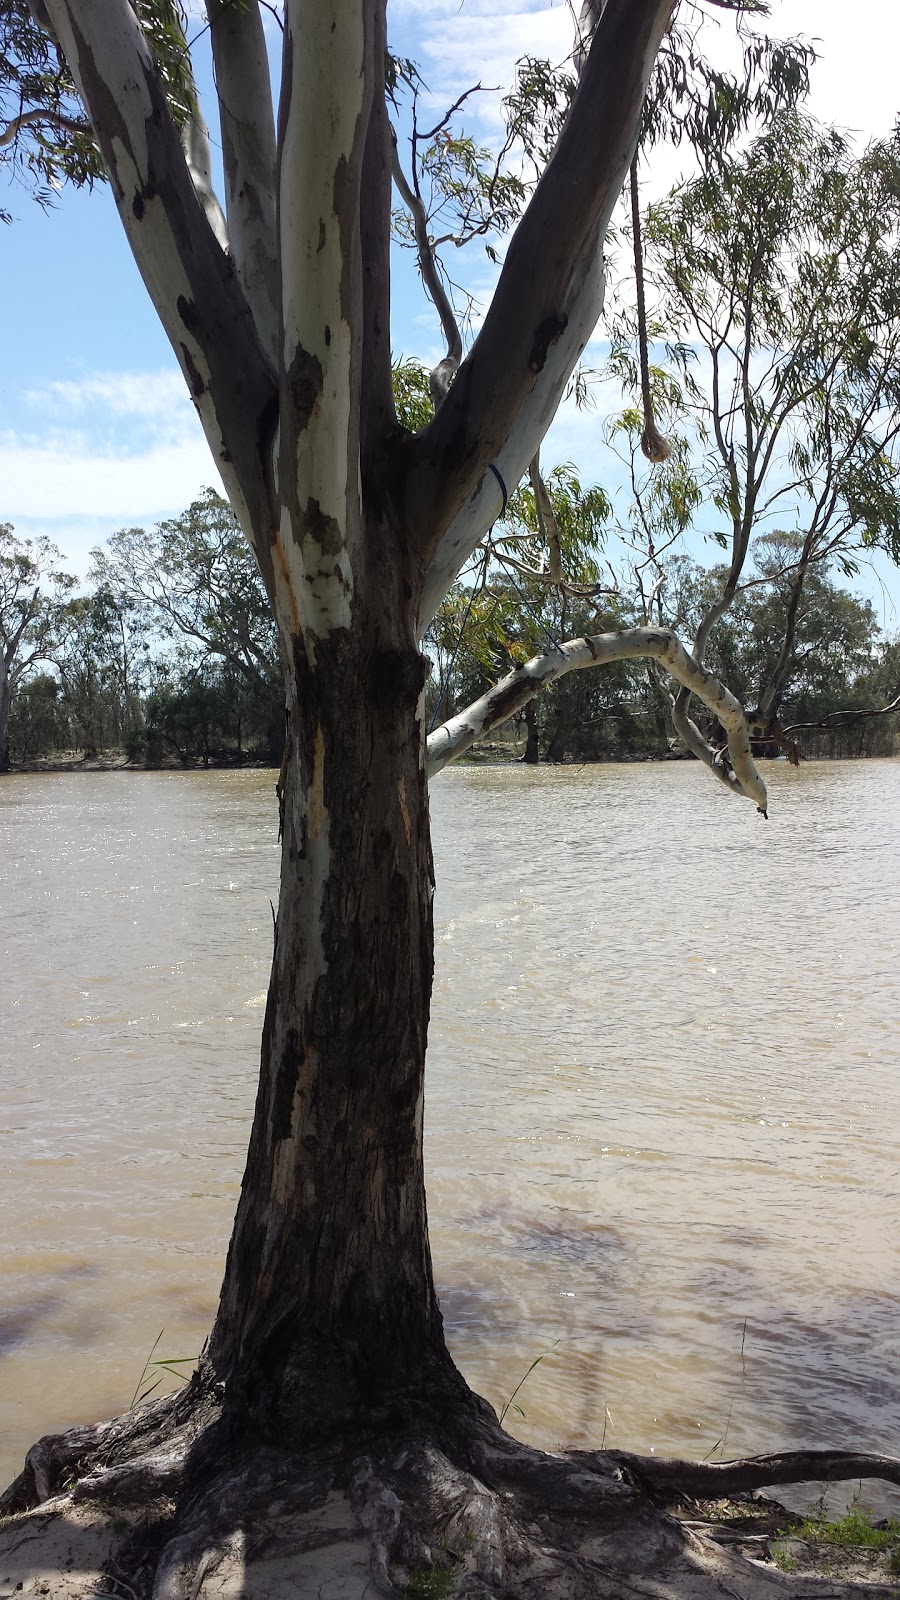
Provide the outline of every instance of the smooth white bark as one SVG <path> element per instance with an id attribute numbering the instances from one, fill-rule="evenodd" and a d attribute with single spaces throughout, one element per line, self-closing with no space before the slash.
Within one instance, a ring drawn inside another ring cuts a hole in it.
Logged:
<path id="1" fill-rule="evenodd" d="M 712 710 L 726 732 L 730 760 L 740 793 L 753 801 L 765 816 L 767 809 L 767 791 L 752 759 L 749 731 L 742 706 L 712 673 L 697 663 L 671 631 L 657 628 L 637 628 L 568 641 L 557 650 L 538 655 L 506 676 L 479 699 L 430 735 L 427 742 L 428 773 L 430 778 L 472 746 L 477 739 L 505 721 L 548 684 L 574 671 L 640 657 L 653 659 Z"/>
<path id="2" fill-rule="evenodd" d="M 234 468 L 217 400 L 211 391 L 210 360 L 191 313 L 199 292 L 197 277 L 207 265 L 224 275 L 230 270 L 193 183 L 177 131 L 162 106 L 162 88 L 142 29 L 129 0 L 46 0 L 49 22 L 66 58 L 104 156 L 119 213 L 142 278 L 180 364 L 197 409 L 210 448 L 242 525 L 251 540 L 255 521 L 241 473 Z"/>
<path id="3" fill-rule="evenodd" d="M 286 78 L 283 87 L 280 172 L 279 243 L 282 274 L 283 367 L 289 392 L 293 390 L 299 431 L 295 459 L 286 463 L 282 432 L 279 489 L 285 507 L 278 544 L 290 595 L 299 606 L 299 624 L 310 641 L 350 623 L 354 573 L 347 545 L 360 522 L 357 392 L 360 350 L 358 179 L 363 128 L 371 91 L 367 81 L 365 6 L 358 0 L 346 0 L 337 8 L 312 0 L 289 0 L 285 25 Z M 300 543 L 295 543 L 292 504 L 305 528 Z M 295 482 L 284 482 L 289 470 Z"/>
<path id="4" fill-rule="evenodd" d="M 237 272 L 254 317 L 264 351 L 277 368 L 279 315 L 275 187 L 276 143 L 268 54 L 257 0 L 243 0 L 240 5 L 219 0 L 206 0 L 216 75 L 225 182 L 225 200 L 230 248 Z"/>
<path id="5" fill-rule="evenodd" d="M 188 118 L 182 129 L 182 143 L 187 169 L 204 213 L 211 229 L 223 250 L 227 250 L 229 246 L 228 230 L 224 213 L 212 186 L 211 165 L 211 154 L 208 128 L 199 113 Z"/>

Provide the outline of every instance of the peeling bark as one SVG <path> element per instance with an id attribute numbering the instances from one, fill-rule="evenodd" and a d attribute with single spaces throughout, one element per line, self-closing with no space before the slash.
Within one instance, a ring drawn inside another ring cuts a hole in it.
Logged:
<path id="1" fill-rule="evenodd" d="M 727 732 L 732 777 L 737 791 L 753 801 L 764 816 L 767 811 L 766 788 L 753 762 L 748 725 L 742 706 L 718 680 L 690 656 L 672 632 L 659 628 L 638 628 L 569 641 L 554 651 L 535 656 L 526 664 L 517 668 L 465 710 L 428 736 L 428 776 L 433 776 L 472 746 L 477 740 L 524 707 L 545 686 L 570 672 L 623 660 L 645 657 L 657 661 L 680 683 L 685 685 L 713 711 Z"/>

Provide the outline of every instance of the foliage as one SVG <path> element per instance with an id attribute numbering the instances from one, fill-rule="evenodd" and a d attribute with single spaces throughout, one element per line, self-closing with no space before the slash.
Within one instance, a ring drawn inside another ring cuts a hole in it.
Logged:
<path id="1" fill-rule="evenodd" d="M 68 65 L 49 27 L 34 19 L 43 12 L 39 2 L 30 7 L 26 0 L 6 0 L 0 11 L 0 163 L 45 206 L 52 203 L 55 190 L 68 181 L 82 187 L 107 177 Z M 181 125 L 197 111 L 186 36 L 186 18 L 177 0 L 138 0 L 135 9 L 160 72 L 175 119 Z M 9 220 L 8 213 L 0 212 L 0 219 Z"/>
<path id="2" fill-rule="evenodd" d="M 887 1518 L 883 1526 L 875 1526 L 871 1512 L 854 1503 L 843 1518 L 830 1521 L 819 1510 L 807 1517 L 795 1531 L 793 1536 L 806 1540 L 848 1548 L 855 1547 L 896 1551 L 900 1545 L 900 1519 L 893 1517 Z"/>
<path id="3" fill-rule="evenodd" d="M 742 48 L 742 71 L 738 75 L 718 68 L 701 46 L 703 22 L 710 22 L 710 13 L 697 3 L 680 7 L 659 51 L 644 110 L 641 144 L 645 150 L 663 141 L 678 146 L 688 142 L 704 164 L 716 163 L 751 126 L 770 124 L 780 113 L 796 107 L 808 92 L 810 68 L 816 56 L 810 44 L 798 39 L 777 40 L 759 31 L 750 18 L 767 14 L 768 6 L 742 3 L 731 7 Z"/>
<path id="4" fill-rule="evenodd" d="M 825 1512 L 824 1500 L 818 1501 L 807 1517 L 795 1522 L 782 1532 L 782 1537 L 816 1546 L 820 1550 L 865 1551 L 885 1554 L 888 1558 L 888 1570 L 893 1574 L 900 1574 L 900 1518 L 889 1517 L 876 1524 L 871 1513 L 855 1499 L 842 1518 L 829 1520 Z M 797 1565 L 796 1558 L 777 1544 L 773 1550 L 773 1559 L 782 1570 L 793 1570 Z"/>
<path id="5" fill-rule="evenodd" d="M 40 661 L 46 661 L 59 636 L 61 598 L 73 582 L 59 567 L 60 554 L 46 539 L 22 540 L 16 538 L 12 524 L 0 524 L 0 771 L 8 763 L 8 721 L 11 696 L 27 671 Z"/>
<path id="6" fill-rule="evenodd" d="M 8 0 L 0 12 L 0 137 L 4 128 L 13 132 L 0 147 L 0 162 L 28 185 L 41 204 L 48 204 L 60 183 L 91 184 L 105 175 L 69 70 L 53 37 L 34 22 L 26 0 Z M 16 129 L 16 120 L 26 118 Z"/>
<path id="7" fill-rule="evenodd" d="M 669 331 L 670 407 L 693 419 L 706 450 L 698 480 L 722 519 L 712 532 L 721 535 L 792 512 L 795 527 L 810 539 L 810 552 L 877 544 L 900 559 L 900 497 L 896 477 L 900 408 L 900 251 L 900 145 L 895 138 L 874 145 L 857 161 L 842 136 L 797 115 L 781 118 L 748 149 L 651 208 L 646 225 L 647 266 L 658 292 L 657 316 Z M 689 372 L 689 349 L 703 351 L 699 378 Z"/>
<path id="8" fill-rule="evenodd" d="M 411 1570 L 402 1592 L 409 1600 L 443 1600 L 453 1592 L 455 1577 L 455 1563 L 435 1559 L 427 1565 L 420 1566 Z"/>
<path id="9" fill-rule="evenodd" d="M 189 644 L 198 670 L 190 669 L 190 688 L 180 689 L 178 706 L 160 690 L 155 701 L 168 737 L 179 751 L 186 748 L 175 733 L 186 715 L 204 730 L 200 746 L 208 757 L 212 725 L 222 725 L 222 695 L 245 709 L 237 721 L 238 748 L 241 744 L 241 726 L 249 722 L 266 727 L 266 748 L 273 759 L 280 759 L 282 731 L 281 675 L 273 619 L 258 569 L 229 504 L 210 488 L 179 517 L 159 524 L 152 532 L 129 528 L 112 535 L 108 550 L 93 551 L 93 581 L 122 595 L 169 644 Z M 219 663 L 207 671 L 208 662 Z"/>
<path id="10" fill-rule="evenodd" d="M 434 413 L 434 406 L 430 391 L 428 369 L 420 362 L 412 358 L 399 357 L 392 363 L 392 382 L 395 405 L 399 423 L 411 432 L 418 432 L 428 424 Z"/>

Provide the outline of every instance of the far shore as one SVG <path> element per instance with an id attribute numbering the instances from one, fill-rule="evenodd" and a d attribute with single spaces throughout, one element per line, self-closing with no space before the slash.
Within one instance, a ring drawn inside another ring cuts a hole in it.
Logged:
<path id="1" fill-rule="evenodd" d="M 92 757 L 71 753 L 11 763 L 7 769 L 0 771 L 0 779 L 23 775 L 97 773 L 109 772 L 143 774 L 152 772 L 191 773 L 234 771 L 278 771 L 278 764 L 267 760 L 214 758 L 205 763 L 199 758 L 186 763 L 173 758 L 152 766 L 130 761 L 123 753 L 107 752 Z M 534 764 L 545 768 L 669 763 L 695 760 L 688 751 L 671 751 L 663 754 L 639 753 L 592 757 L 574 757 L 561 762 L 543 760 Z M 521 753 L 508 746 L 490 745 L 469 752 L 454 764 L 458 766 L 525 766 Z M 864 756 L 832 756 L 818 755 L 801 757 L 804 764 L 812 761 L 891 760 L 900 756 L 898 750 L 887 754 Z M 787 757 L 783 756 L 755 758 L 787 763 Z"/>

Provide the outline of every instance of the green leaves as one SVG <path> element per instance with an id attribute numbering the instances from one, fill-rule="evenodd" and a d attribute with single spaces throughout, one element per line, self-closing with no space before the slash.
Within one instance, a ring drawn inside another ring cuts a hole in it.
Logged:
<path id="1" fill-rule="evenodd" d="M 798 105 L 809 89 L 809 71 L 816 54 L 803 40 L 777 40 L 754 31 L 746 19 L 749 12 L 763 13 L 763 6 L 722 6 L 735 12 L 738 32 L 744 43 L 740 74 L 716 69 L 702 48 L 703 34 L 696 6 L 677 16 L 659 51 L 644 110 L 641 143 L 645 149 L 663 141 L 673 144 L 691 143 L 702 162 L 715 165 L 746 130 Z"/>
<path id="2" fill-rule="evenodd" d="M 107 176 L 70 70 L 51 32 L 35 22 L 26 0 L 5 0 L 0 12 L 0 162 L 42 206 L 52 205 L 55 192 L 66 182 L 88 187 Z M 186 16 L 175 0 L 135 0 L 135 9 L 160 74 L 176 124 L 180 127 L 196 110 L 196 97 L 186 33 Z M 0 211 L 1 220 L 9 220 L 8 213 Z"/>

